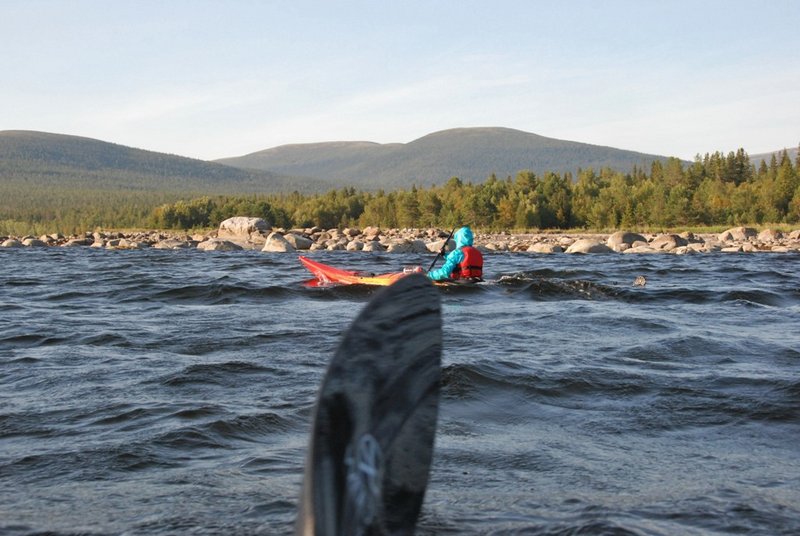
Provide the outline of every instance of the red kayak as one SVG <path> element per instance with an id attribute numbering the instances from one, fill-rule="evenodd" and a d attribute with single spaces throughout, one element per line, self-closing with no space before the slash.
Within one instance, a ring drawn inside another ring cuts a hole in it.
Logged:
<path id="1" fill-rule="evenodd" d="M 343 284 L 347 285 L 356 284 L 379 286 L 387 286 L 412 273 L 422 272 L 421 268 L 414 270 L 407 269 L 402 272 L 398 272 L 379 274 L 341 269 L 315 261 L 303 256 L 298 256 L 301 262 L 316 278 L 312 286 L 334 284 Z M 436 286 L 471 286 L 482 281 L 482 279 L 461 279 L 455 280 L 432 281 Z"/>
<path id="2" fill-rule="evenodd" d="M 332 266 L 317 262 L 303 256 L 299 256 L 299 259 L 308 270 L 316 277 L 318 281 L 324 284 L 329 284 L 333 283 L 342 284 L 359 284 L 381 286 L 388 286 L 404 276 L 409 275 L 405 272 L 400 272 L 381 274 L 374 274 L 340 269 Z"/>

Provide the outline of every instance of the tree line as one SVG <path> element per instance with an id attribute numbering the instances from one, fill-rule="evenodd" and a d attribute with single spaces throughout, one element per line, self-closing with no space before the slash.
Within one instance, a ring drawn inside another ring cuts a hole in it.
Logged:
<path id="1" fill-rule="evenodd" d="M 325 228 L 373 225 L 384 227 L 450 227 L 464 223 L 487 230 L 560 229 L 572 228 L 601 229 L 629 228 L 633 229 L 800 222 L 800 156 L 794 163 L 787 152 L 755 167 L 743 149 L 736 152 L 707 154 L 688 165 L 675 158 L 653 163 L 648 170 L 637 168 L 628 173 L 589 169 L 579 170 L 577 175 L 548 172 L 541 175 L 522 170 L 514 177 L 498 178 L 492 175 L 483 183 L 473 184 L 454 177 L 441 186 L 384 192 L 366 192 L 346 187 L 321 194 L 298 194 L 204 197 L 162 205 L 152 211 L 151 225 L 160 228 L 184 229 L 215 226 L 228 217 L 239 215 L 261 217 L 279 228 L 319 226 Z"/>
<path id="2" fill-rule="evenodd" d="M 465 223 L 487 230 L 566 229 L 612 229 L 685 228 L 720 225 L 800 223 L 800 156 L 793 160 L 786 151 L 754 166 L 744 149 L 735 152 L 707 154 L 688 164 L 674 158 L 625 173 L 608 169 L 585 169 L 570 173 L 520 171 L 513 177 L 490 176 L 485 182 L 474 184 L 455 177 L 438 186 L 391 191 L 366 192 L 350 187 L 319 193 L 212 195 L 201 191 L 187 192 L 141 190 L 110 191 L 86 185 L 35 187 L 22 181 L 0 181 L 0 236 L 84 231 L 99 228 L 147 228 L 180 229 L 212 228 L 228 217 L 244 215 L 262 217 L 274 226 L 287 228 L 319 226 L 326 228 L 374 225 L 384 227 L 451 227 Z"/>

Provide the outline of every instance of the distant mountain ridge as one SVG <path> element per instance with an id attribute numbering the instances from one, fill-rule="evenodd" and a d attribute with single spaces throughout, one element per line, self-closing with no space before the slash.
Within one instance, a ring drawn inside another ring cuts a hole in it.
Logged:
<path id="1" fill-rule="evenodd" d="M 482 182 L 492 173 L 503 179 L 522 170 L 568 172 L 574 173 L 580 168 L 609 168 L 628 173 L 635 165 L 648 169 L 652 162 L 666 157 L 546 137 L 513 129 L 493 127 L 451 129 L 429 134 L 411 142 L 383 144 L 366 141 L 347 141 L 284 145 L 238 157 L 222 159 L 212 162 L 129 147 L 85 137 L 24 130 L 0 131 L 0 173 L 5 189 L 31 187 L 72 187 L 114 191 L 156 191 L 192 194 L 231 194 L 292 192 L 320 192 L 344 186 L 353 186 L 366 190 L 406 188 L 442 184 L 455 175 L 465 181 Z M 755 166 L 763 159 L 769 162 L 772 152 L 750 156 Z M 797 159 L 797 147 L 787 150 L 793 159 Z"/>
<path id="2" fill-rule="evenodd" d="M 363 141 L 298 144 L 280 146 L 237 157 L 220 159 L 216 162 L 245 169 L 266 170 L 281 173 L 319 178 L 337 185 L 350 185 L 367 189 L 390 189 L 441 184 L 454 176 L 473 182 L 484 182 L 492 173 L 503 179 L 524 169 L 540 173 L 547 171 L 576 173 L 579 168 L 610 168 L 627 173 L 635 166 L 649 166 L 655 160 L 665 161 L 668 157 L 546 137 L 518 130 L 500 127 L 452 128 L 432 133 L 408 143 L 381 144 Z"/>
<path id="3" fill-rule="evenodd" d="M 115 190 L 119 189 L 181 191 L 220 193 L 303 191 L 322 191 L 328 184 L 315 179 L 290 177 L 267 171 L 241 169 L 217 163 L 133 148 L 85 137 L 30 131 L 0 131 L 0 173 L 6 182 L 25 180 L 36 184 L 63 187 L 76 186 Z"/>
<path id="4" fill-rule="evenodd" d="M 784 149 L 781 150 L 764 153 L 749 155 L 751 163 L 758 166 L 763 159 L 768 165 L 771 160 L 772 155 L 775 155 L 779 162 Z M 794 160 L 798 159 L 798 146 L 793 148 L 786 148 L 787 153 L 789 157 Z"/>

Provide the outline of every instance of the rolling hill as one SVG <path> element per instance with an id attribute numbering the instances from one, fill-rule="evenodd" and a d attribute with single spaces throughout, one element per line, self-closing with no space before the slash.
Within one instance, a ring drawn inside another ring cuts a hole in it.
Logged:
<path id="1" fill-rule="evenodd" d="M 455 175 L 466 181 L 481 182 L 494 172 L 500 179 L 526 169 L 539 173 L 550 171 L 575 173 L 579 168 L 610 168 L 621 171 L 630 171 L 633 166 L 649 166 L 654 159 L 665 161 L 666 157 L 546 137 L 509 128 L 458 128 L 433 133 L 408 143 L 382 144 L 367 142 L 339 142 L 285 145 L 237 157 L 221 159 L 219 163 L 242 168 L 318 178 L 336 185 L 349 185 L 372 190 L 380 188 L 390 189 L 441 184 Z"/>
<path id="2" fill-rule="evenodd" d="M 238 169 L 220 164 L 132 148 L 83 137 L 27 131 L 1 131 L 0 136 L 0 234 L 18 234 L 50 232 L 77 232 L 95 228 L 124 228 L 145 225 L 155 206 L 204 196 L 223 195 L 262 194 L 297 191 L 309 193 L 330 190 L 330 185 L 320 180 L 289 177 L 264 171 Z"/>
<path id="3" fill-rule="evenodd" d="M 216 163 L 128 147 L 84 137 L 29 131 L 0 131 L 0 174 L 4 185 L 23 182 L 38 187 L 56 187 L 89 188 L 95 190 L 117 190 L 220 193 L 264 193 L 290 191 L 320 191 L 330 187 L 325 182 L 313 179 L 291 177 L 266 171 L 245 170 Z"/>

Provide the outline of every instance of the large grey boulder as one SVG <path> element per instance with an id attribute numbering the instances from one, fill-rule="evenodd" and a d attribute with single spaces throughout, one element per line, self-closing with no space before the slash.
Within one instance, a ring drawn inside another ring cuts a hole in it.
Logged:
<path id="1" fill-rule="evenodd" d="M 731 228 L 718 235 L 718 240 L 721 242 L 726 242 L 737 241 L 739 242 L 748 240 L 757 237 L 758 233 L 756 229 L 741 226 L 739 227 Z"/>
<path id="2" fill-rule="evenodd" d="M 610 247 L 595 239 L 579 239 L 569 246 L 565 252 L 571 254 L 583 254 L 596 253 L 603 254 L 615 252 Z"/>
<path id="3" fill-rule="evenodd" d="M 488 251 L 493 252 L 508 251 L 509 247 L 508 243 L 504 242 L 489 242 L 478 248 Z"/>
<path id="4" fill-rule="evenodd" d="M 761 242 L 768 243 L 777 242 L 781 240 L 784 236 L 782 232 L 778 230 L 766 229 L 758 234 L 757 239 Z"/>
<path id="5" fill-rule="evenodd" d="M 170 238 L 171 239 L 165 239 L 155 243 L 152 248 L 159 249 L 168 249 L 172 250 L 189 248 L 192 244 L 190 242 L 182 240 Z"/>
<path id="6" fill-rule="evenodd" d="M 559 253 L 563 252 L 563 248 L 559 245 L 542 242 L 538 242 L 529 246 L 526 251 L 531 253 L 548 254 L 552 254 Z"/>
<path id="7" fill-rule="evenodd" d="M 676 234 L 660 234 L 649 244 L 654 249 L 669 251 L 681 247 L 688 245 L 688 241 Z"/>
<path id="8" fill-rule="evenodd" d="M 91 239 L 83 238 L 74 238 L 67 241 L 62 247 L 80 247 L 91 246 L 93 242 Z"/>
<path id="9" fill-rule="evenodd" d="M 268 232 L 271 228 L 269 224 L 261 218 L 239 216 L 227 219 L 220 223 L 217 235 L 218 238 L 232 238 L 242 240 L 249 240 L 253 234 L 260 234 Z"/>
<path id="10" fill-rule="evenodd" d="M 366 240 L 375 240 L 381 236 L 382 232 L 380 228 L 372 226 L 368 226 L 362 230 L 362 234 Z"/>
<path id="11" fill-rule="evenodd" d="M 11 248 L 19 248 L 23 247 L 23 245 L 20 241 L 15 239 L 9 238 L 1 243 L 0 247 Z"/>
<path id="12" fill-rule="evenodd" d="M 656 249 L 648 245 L 635 245 L 637 246 L 630 247 L 621 252 L 624 254 L 666 254 L 667 250 L 660 249 Z"/>
<path id="13" fill-rule="evenodd" d="M 234 251 L 243 250 L 242 246 L 230 241 L 220 239 L 212 239 L 201 242 L 197 245 L 197 249 L 205 251 Z"/>
<path id="14" fill-rule="evenodd" d="M 27 238 L 22 241 L 22 245 L 29 247 L 46 247 L 47 243 L 39 239 L 33 238 Z"/>
<path id="15" fill-rule="evenodd" d="M 385 247 L 379 243 L 381 242 L 375 241 L 366 241 L 362 249 L 363 252 L 383 252 Z"/>
<path id="16" fill-rule="evenodd" d="M 387 247 L 386 251 L 392 253 L 419 253 L 426 254 L 431 253 L 423 240 L 417 239 L 412 240 L 410 239 L 394 239 L 396 240 L 391 240 Z"/>
<path id="17" fill-rule="evenodd" d="M 148 243 L 130 238 L 126 239 L 121 239 L 117 245 L 117 249 L 143 249 L 151 247 Z"/>
<path id="18" fill-rule="evenodd" d="M 637 233 L 625 231 L 618 231 L 609 236 L 606 242 L 606 245 L 615 251 L 620 252 L 633 246 L 637 242 L 641 242 L 646 243 L 647 241 L 645 237 Z"/>
<path id="19" fill-rule="evenodd" d="M 285 240 L 294 247 L 295 250 L 306 250 L 310 249 L 314 241 L 302 235 L 290 232 L 284 235 Z"/>
<path id="20" fill-rule="evenodd" d="M 451 239 L 448 241 L 446 237 L 442 239 L 436 240 L 428 243 L 426 246 L 429 252 L 436 253 L 440 252 L 443 246 L 447 243 L 446 251 L 450 251 L 455 248 L 455 241 Z"/>
<path id="21" fill-rule="evenodd" d="M 421 239 L 415 239 L 411 241 L 412 247 L 412 253 L 428 254 L 430 252 L 425 241 Z"/>
<path id="22" fill-rule="evenodd" d="M 295 248 L 281 233 L 273 232 L 268 236 L 264 245 L 261 251 L 266 252 L 290 252 L 295 251 Z"/>
<path id="23" fill-rule="evenodd" d="M 413 247 L 410 241 L 406 240 L 392 240 L 387 246 L 386 251 L 390 253 L 410 253 L 413 251 Z"/>

